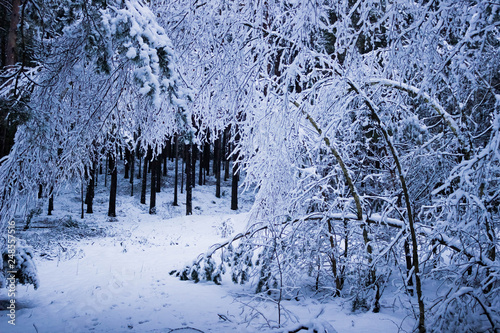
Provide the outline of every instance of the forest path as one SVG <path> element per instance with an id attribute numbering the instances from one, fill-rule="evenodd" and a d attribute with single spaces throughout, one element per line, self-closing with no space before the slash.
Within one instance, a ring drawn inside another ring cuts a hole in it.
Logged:
<path id="1" fill-rule="evenodd" d="M 35 217 L 29 230 L 23 231 L 24 224 L 20 220 L 16 226 L 18 237 L 26 239 L 34 250 L 40 285 L 37 291 L 31 286 L 18 285 L 16 292 L 16 326 L 8 324 L 7 311 L 0 311 L 0 332 L 44 333 L 74 332 L 170 332 L 173 328 L 191 327 L 200 329 L 204 332 L 224 332 L 243 331 L 232 323 L 221 320 L 218 314 L 228 316 L 227 310 L 235 307 L 227 289 L 233 287 L 230 282 L 226 288 L 209 283 L 184 282 L 168 273 L 174 269 L 179 269 L 231 233 L 242 230 L 247 222 L 248 211 L 252 203 L 252 196 L 241 197 L 241 211 L 234 212 L 230 210 L 230 183 L 223 187 L 223 198 L 214 198 L 214 186 L 197 186 L 193 193 L 194 216 L 185 216 L 185 195 L 179 195 L 179 207 L 172 206 L 172 190 L 167 188 L 157 195 L 157 215 L 148 215 L 149 206 L 139 204 L 140 184 L 136 184 L 135 196 L 129 196 L 129 186 L 122 179 L 119 189 L 116 218 L 107 218 L 107 187 L 98 186 L 94 203 L 94 214 L 86 214 L 84 220 L 80 219 L 80 202 L 78 190 L 70 191 L 56 198 L 54 216 L 48 217 L 42 213 Z M 0 289 L 0 304 L 10 300 L 6 289 Z"/>
<path id="2" fill-rule="evenodd" d="M 222 322 L 217 314 L 225 314 L 232 306 L 233 298 L 229 296 L 226 290 L 211 283 L 200 283 L 184 282 L 168 274 L 172 269 L 180 268 L 221 238 L 219 227 L 224 222 L 229 225 L 243 225 L 247 214 L 179 217 L 159 221 L 160 216 L 147 216 L 141 219 L 141 212 L 133 213 L 134 208 L 129 206 L 126 218 L 113 222 L 108 231 L 112 236 L 84 239 L 72 242 L 57 242 L 58 253 L 45 255 L 53 260 L 37 258 L 36 262 L 41 285 L 37 291 L 31 287 L 19 286 L 16 297 L 18 308 L 16 312 L 16 326 L 9 325 L 4 315 L 0 323 L 0 332 L 168 332 L 172 329 L 184 327 L 202 328 L 204 332 L 231 332 L 236 328 L 228 322 Z M 6 291 L 2 289 L 0 299 L 7 298 Z M 141 222 L 131 223 L 137 217 Z"/>

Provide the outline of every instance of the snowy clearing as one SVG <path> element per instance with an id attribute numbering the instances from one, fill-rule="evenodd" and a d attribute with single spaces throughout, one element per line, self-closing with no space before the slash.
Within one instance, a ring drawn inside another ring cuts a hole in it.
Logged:
<path id="1" fill-rule="evenodd" d="M 229 210 L 229 196 L 214 198 L 212 186 L 198 186 L 194 190 L 195 215 L 183 216 L 184 205 L 171 207 L 171 190 L 159 193 L 157 215 L 149 215 L 145 206 L 139 204 L 135 198 L 119 195 L 118 216 L 111 221 L 106 215 L 105 196 L 108 190 L 100 186 L 96 198 L 97 210 L 93 215 L 86 214 L 84 221 L 79 218 L 78 193 L 70 191 L 56 198 L 56 209 L 51 217 L 41 214 L 33 220 L 31 229 L 22 232 L 22 223 L 17 224 L 18 232 L 35 248 L 37 268 L 41 285 L 37 291 L 31 286 L 18 285 L 16 298 L 17 306 L 15 326 L 9 324 L 5 306 L 8 302 L 7 289 L 0 290 L 1 309 L 0 332 L 168 332 L 180 328 L 191 328 L 207 332 L 253 332 L 271 330 L 267 324 L 275 325 L 277 313 L 275 304 L 254 299 L 251 287 L 236 285 L 225 275 L 221 286 L 208 282 L 181 281 L 168 273 L 181 267 L 206 251 L 213 244 L 222 241 L 221 232 L 223 226 L 233 234 L 244 230 L 249 216 L 248 211 L 252 202 L 250 193 L 242 197 L 243 208 L 235 213 Z M 394 313 L 394 306 L 384 308 L 381 313 L 350 313 L 350 302 L 329 297 L 316 298 L 284 302 L 284 308 L 292 313 L 288 325 L 291 329 L 301 323 L 316 321 L 330 324 L 337 332 L 397 332 L 402 319 L 401 313 Z M 257 303 L 264 317 L 252 310 Z M 231 188 L 227 186 L 222 189 L 227 192 Z"/>

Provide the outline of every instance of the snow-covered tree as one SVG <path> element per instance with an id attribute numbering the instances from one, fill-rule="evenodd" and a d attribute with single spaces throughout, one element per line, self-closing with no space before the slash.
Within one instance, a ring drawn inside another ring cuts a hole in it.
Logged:
<path id="1" fill-rule="evenodd" d="M 189 138 L 192 132 L 188 103 L 189 93 L 179 81 L 176 66 L 176 56 L 166 32 L 156 21 L 156 17 L 143 1 L 71 1 L 60 8 L 67 23 L 60 29 L 54 28 L 54 35 L 45 42 L 45 53 L 41 54 L 36 75 L 25 81 L 32 89 L 27 106 L 29 110 L 29 121 L 18 127 L 14 145 L 9 155 L 2 159 L 0 169 L 0 187 L 2 191 L 2 203 L 0 209 L 2 231 L 17 209 L 33 200 L 40 184 L 46 193 L 52 195 L 69 179 L 84 179 L 86 167 L 91 167 L 100 156 L 110 154 L 114 156 L 119 145 L 124 145 L 132 133 L 141 133 L 139 139 L 143 148 L 152 147 L 156 155 L 163 145 L 166 137 L 177 132 Z M 12 84 L 3 86 L 4 91 L 11 89 Z"/>
<path id="2" fill-rule="evenodd" d="M 316 276 L 316 287 L 335 285 L 336 294 L 348 294 L 352 289 L 370 296 L 373 310 L 377 310 L 380 292 L 390 276 L 404 266 L 400 281 L 410 294 L 416 291 L 419 332 L 438 326 L 432 324 L 453 312 L 444 310 L 426 319 L 422 282 L 429 277 L 452 278 L 458 291 L 451 299 L 444 295 L 430 306 L 445 309 L 452 303 L 462 307 L 473 318 L 467 329 L 474 330 L 484 324 L 496 329 L 495 310 L 498 282 L 497 235 L 499 230 L 497 205 L 498 155 L 497 133 L 499 61 L 499 6 L 487 1 L 391 1 L 368 1 L 305 2 L 275 1 L 225 3 L 213 1 L 202 6 L 221 6 L 215 14 L 231 24 L 218 31 L 240 30 L 241 46 L 227 52 L 250 54 L 237 66 L 239 76 L 252 81 L 239 80 L 237 87 L 245 96 L 245 103 L 234 105 L 231 113 L 245 116 L 236 120 L 242 137 L 237 148 L 247 175 L 245 183 L 259 188 L 251 220 L 254 241 L 247 251 L 259 251 L 268 262 L 253 266 L 267 279 L 274 279 L 269 288 L 282 291 L 294 285 L 306 275 Z M 449 252 L 464 268 L 456 275 L 456 262 L 448 263 Z M 281 273 L 288 277 L 276 280 Z M 429 265 L 430 257 L 436 266 Z M 211 52 L 204 59 L 211 60 Z"/>

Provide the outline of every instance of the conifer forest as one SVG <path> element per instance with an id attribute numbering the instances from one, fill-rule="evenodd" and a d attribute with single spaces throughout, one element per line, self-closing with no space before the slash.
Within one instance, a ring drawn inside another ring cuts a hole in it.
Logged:
<path id="1" fill-rule="evenodd" d="M 500 2 L 496 0 L 0 0 L 0 332 L 183 332 L 339 332 L 500 332 Z"/>

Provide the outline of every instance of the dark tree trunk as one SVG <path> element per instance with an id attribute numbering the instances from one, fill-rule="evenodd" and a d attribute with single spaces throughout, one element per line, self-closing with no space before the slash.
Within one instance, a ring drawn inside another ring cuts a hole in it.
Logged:
<path id="1" fill-rule="evenodd" d="M 135 154 L 132 150 L 130 158 L 131 165 L 130 163 L 130 181 L 129 181 L 131 185 L 131 196 L 135 195 L 134 194 L 134 181 L 135 163 Z"/>
<path id="2" fill-rule="evenodd" d="M 81 219 L 84 219 L 84 185 L 83 180 L 82 178 L 81 189 Z"/>
<path id="3" fill-rule="evenodd" d="M 189 145 L 186 145 L 186 177 L 186 215 L 192 215 L 192 194 L 193 182 L 192 175 L 193 177 L 192 170 L 192 163 L 191 163 L 193 155 L 192 150 L 193 149 L 192 144 L 187 144 Z"/>
<path id="4" fill-rule="evenodd" d="M 221 139 L 220 137 L 215 141 L 214 152 L 214 170 L 216 178 L 216 196 L 217 198 L 221 198 L 221 147 Z"/>
<path id="5" fill-rule="evenodd" d="M 151 178 L 150 199 L 150 203 L 149 214 L 156 214 L 156 188 L 158 172 L 158 157 L 155 158 L 155 159 L 150 162 Z"/>
<path id="6" fill-rule="evenodd" d="M 17 61 L 17 32 L 20 16 L 20 10 L 21 0 L 12 0 L 12 6 L 10 20 L 10 25 L 7 40 L 5 65 L 8 66 L 15 65 Z"/>
<path id="7" fill-rule="evenodd" d="M 200 149 L 199 160 L 199 170 L 198 185 L 201 186 L 203 185 L 203 174 L 204 176 L 203 169 L 203 155 Z"/>
<path id="8" fill-rule="evenodd" d="M 0 157 L 7 155 L 7 146 L 6 142 L 7 138 L 7 128 L 8 124 L 7 123 L 2 121 L 1 125 L 0 123 L 0 128 L 1 128 L 3 133 L 2 138 L 2 145 L 0 149 Z M 4 40 L 0 41 L 1 42 Z M 3 114 L 2 117 L 3 119 Z M 1 60 L 0 62 L 1 64 Z"/>
<path id="9" fill-rule="evenodd" d="M 233 162 L 232 181 L 232 185 L 231 206 L 231 210 L 237 210 L 238 208 L 238 189 L 239 173 L 237 169 L 235 161 L 236 160 L 235 158 Z"/>
<path id="10" fill-rule="evenodd" d="M 174 199 L 173 204 L 174 206 L 178 206 L 178 164 L 179 160 L 178 151 L 179 150 L 178 143 L 178 138 L 176 134 L 174 141 L 175 139 L 175 166 L 174 185 Z"/>
<path id="11" fill-rule="evenodd" d="M 39 186 L 38 195 L 38 199 L 41 199 L 43 194 L 43 187 L 40 183 Z"/>
<path id="12" fill-rule="evenodd" d="M 191 164 L 190 166 L 192 175 L 191 176 L 191 184 L 192 188 L 195 188 L 196 182 L 196 173 L 195 175 L 196 167 L 197 154 L 198 150 L 197 147 L 192 144 L 191 145 L 191 155 L 189 159 Z"/>
<path id="13" fill-rule="evenodd" d="M 156 161 L 156 167 L 155 165 L 156 171 L 156 184 L 155 189 L 157 193 L 160 193 L 161 191 L 161 186 L 162 168 L 162 163 L 163 155 L 161 156 L 157 156 Z"/>
<path id="14" fill-rule="evenodd" d="M 226 181 L 229 179 L 230 163 L 228 155 L 230 154 L 229 143 L 229 127 L 224 130 L 223 139 L 223 157 L 225 166 L 224 181 Z"/>
<path id="15" fill-rule="evenodd" d="M 96 163 L 94 163 L 92 168 L 90 169 L 89 170 L 89 181 L 87 185 L 87 188 L 86 197 L 85 201 L 87 205 L 87 211 L 88 215 L 93 213 L 93 200 L 95 193 L 95 185 L 96 179 L 95 181 L 96 169 Z"/>
<path id="16" fill-rule="evenodd" d="M 52 211 L 54 210 L 54 200 L 53 191 L 53 187 L 51 187 L 50 190 L 49 198 L 48 203 L 48 215 L 52 215 Z"/>
<path id="17" fill-rule="evenodd" d="M 407 238 L 405 238 L 404 245 L 404 249 L 406 262 L 407 274 L 407 285 L 409 294 L 412 296 L 414 295 L 413 283 L 413 279 L 411 273 L 413 265 L 412 264 L 412 255 L 410 249 L 409 243 Z"/>
<path id="18" fill-rule="evenodd" d="M 105 166 L 105 175 L 104 173 L 105 179 L 105 187 L 107 187 L 107 179 L 109 171 L 109 159 L 110 158 L 106 157 Z"/>
<path id="19" fill-rule="evenodd" d="M 110 193 L 109 199 L 108 216 L 111 217 L 116 217 L 116 205 L 117 183 L 117 176 L 116 157 L 111 155 L 110 155 L 108 159 L 109 161 L 109 167 L 111 172 L 111 176 Z"/>
<path id="20" fill-rule="evenodd" d="M 183 144 L 182 156 L 183 156 L 181 167 L 181 183 L 180 190 L 181 194 L 183 193 L 184 183 L 184 169 L 186 158 L 186 146 L 187 145 Z"/>
<path id="21" fill-rule="evenodd" d="M 142 204 L 146 204 L 146 196 L 147 176 L 147 166 L 149 155 L 149 149 L 148 152 L 147 156 L 144 156 L 144 164 L 142 170 L 142 179 L 141 198 L 140 203 Z"/>
<path id="22" fill-rule="evenodd" d="M 237 210 L 238 208 L 238 189 L 239 173 L 237 170 L 237 168 L 238 154 L 233 154 L 232 182 L 232 188 L 231 205 L 231 209 L 233 210 Z M 239 139 L 239 135 L 237 129 L 236 130 L 235 140 L 235 144 L 237 143 Z"/>
<path id="23" fill-rule="evenodd" d="M 124 179 L 129 179 L 130 163 L 131 156 L 130 152 L 128 148 L 125 148 L 125 162 L 124 175 Z"/>

